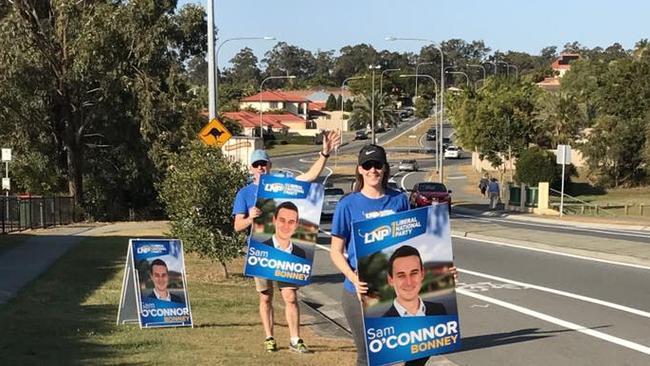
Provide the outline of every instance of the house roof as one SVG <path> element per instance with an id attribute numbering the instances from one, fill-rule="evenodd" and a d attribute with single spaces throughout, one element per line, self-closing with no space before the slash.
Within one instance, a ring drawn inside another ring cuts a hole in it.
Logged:
<path id="1" fill-rule="evenodd" d="M 240 100 L 243 102 L 296 102 L 301 103 L 306 102 L 310 102 L 310 100 L 302 96 L 293 94 L 294 93 L 275 90 L 277 91 L 265 91 L 249 96 Z"/>
<path id="2" fill-rule="evenodd" d="M 552 63 L 551 67 L 555 70 L 563 70 L 561 69 L 567 70 L 571 68 L 570 62 L 573 61 L 577 60 L 581 58 L 579 54 L 575 53 L 563 53 Z"/>
<path id="3" fill-rule="evenodd" d="M 266 126 L 270 126 L 273 128 L 283 128 L 288 127 L 281 122 L 305 122 L 303 118 L 291 113 L 274 114 L 266 113 L 262 113 L 262 123 Z M 260 117 L 259 113 L 247 111 L 240 111 L 238 112 L 229 112 L 223 113 L 224 116 L 240 123 L 241 127 L 248 128 L 258 127 L 260 124 Z"/>

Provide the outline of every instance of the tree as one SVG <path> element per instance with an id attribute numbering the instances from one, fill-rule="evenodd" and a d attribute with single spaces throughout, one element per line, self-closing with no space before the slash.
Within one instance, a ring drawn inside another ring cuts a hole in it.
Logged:
<path id="1" fill-rule="evenodd" d="M 225 81 L 238 86 L 242 89 L 251 88 L 257 89 L 261 81 L 261 72 L 258 66 L 258 59 L 250 48 L 246 47 L 239 51 L 230 61 L 233 66 L 224 73 Z"/>
<path id="2" fill-rule="evenodd" d="M 108 1 L 83 2 L 70 0 L 40 1 L 17 0 L 13 2 L 1 23 L 0 46 L 3 50 L 0 60 L 3 87 L 0 91 L 0 116 L 2 136 L 22 155 L 47 159 L 52 172 L 60 172 L 61 176 L 52 189 L 59 192 L 64 189 L 62 181 L 77 203 L 96 212 L 122 213 L 131 205 L 151 206 L 155 199 L 154 182 L 159 178 L 168 152 L 177 148 L 186 139 L 193 138 L 198 125 L 197 108 L 188 92 L 190 88 L 184 69 L 185 62 L 205 51 L 205 13 L 200 6 L 189 5 L 177 12 L 174 1 L 159 1 L 143 6 L 143 1 L 120 2 Z M 88 196 L 83 188 L 88 184 Z"/>
<path id="3" fill-rule="evenodd" d="M 353 104 L 353 112 L 351 116 L 349 125 L 351 129 L 363 129 L 371 124 L 372 98 L 372 94 L 368 93 L 369 94 L 364 94 L 357 98 Z M 375 93 L 374 107 L 375 127 L 382 126 L 386 128 L 393 127 L 397 124 L 397 117 L 391 106 L 386 101 L 385 94 L 380 94 L 377 90 Z"/>
<path id="4" fill-rule="evenodd" d="M 574 141 L 580 138 L 580 134 L 588 125 L 588 118 L 586 108 L 584 104 L 579 103 L 576 96 L 564 92 L 556 93 L 542 93 L 536 103 L 535 119 L 538 123 L 535 127 L 536 133 L 535 142 L 540 146 L 548 148 L 554 148 L 559 144 L 570 144 Z"/>
<path id="5" fill-rule="evenodd" d="M 431 114 L 431 110 L 432 106 L 431 104 L 431 100 L 428 99 L 423 97 L 420 97 L 416 100 L 415 105 L 416 110 L 415 115 L 419 118 L 426 118 L 430 116 Z"/>
<path id="6" fill-rule="evenodd" d="M 278 42 L 271 50 L 266 52 L 262 62 L 266 65 L 265 76 L 290 75 L 296 76 L 297 80 L 295 82 L 299 84 L 304 84 L 307 80 L 313 76 L 316 70 L 316 65 L 314 57 L 309 51 L 295 46 L 290 45 L 285 42 Z M 278 87 L 287 81 L 269 80 L 269 87 Z"/>
<path id="7" fill-rule="evenodd" d="M 555 155 L 547 151 L 535 146 L 524 150 L 517 161 L 517 169 L 515 177 L 516 181 L 532 186 L 538 186 L 540 182 L 548 182 L 552 185 L 558 179 L 557 172 Z"/>
<path id="8" fill-rule="evenodd" d="M 326 102 L 325 109 L 329 111 L 332 111 L 337 110 L 337 101 L 335 96 L 331 93 L 330 94 Z"/>
<path id="9" fill-rule="evenodd" d="M 208 147 L 199 142 L 194 142 L 183 151 L 172 156 L 170 169 L 160 188 L 160 199 L 164 203 L 171 222 L 171 232 L 172 236 L 182 239 L 188 252 L 195 252 L 202 256 L 218 261 L 222 265 L 226 278 L 228 274 L 226 265 L 231 260 L 239 256 L 239 251 L 245 244 L 243 235 L 236 233 L 232 224 L 231 210 L 237 190 L 246 183 L 246 175 L 241 165 L 226 158 L 219 149 Z"/>

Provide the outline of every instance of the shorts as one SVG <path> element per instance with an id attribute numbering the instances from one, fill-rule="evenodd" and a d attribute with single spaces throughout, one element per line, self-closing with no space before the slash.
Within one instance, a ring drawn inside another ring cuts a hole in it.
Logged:
<path id="1" fill-rule="evenodd" d="M 275 281 L 263 278 L 254 277 L 255 285 L 257 292 L 263 292 L 274 289 L 273 283 L 277 283 L 279 289 L 285 288 L 298 289 L 298 286 L 294 284 L 283 282 Z"/>

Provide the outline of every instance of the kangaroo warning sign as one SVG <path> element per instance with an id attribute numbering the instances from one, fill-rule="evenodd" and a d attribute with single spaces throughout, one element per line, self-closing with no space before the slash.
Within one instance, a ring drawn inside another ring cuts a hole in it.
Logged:
<path id="1" fill-rule="evenodd" d="M 207 124 L 202 128 L 198 134 L 200 140 L 207 145 L 215 147 L 220 147 L 228 141 L 232 136 L 232 135 L 224 125 L 223 123 L 216 118 L 214 118 Z"/>

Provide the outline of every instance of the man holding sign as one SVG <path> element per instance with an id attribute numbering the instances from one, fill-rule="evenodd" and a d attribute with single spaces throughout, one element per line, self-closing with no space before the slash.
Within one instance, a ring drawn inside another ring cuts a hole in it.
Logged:
<path id="1" fill-rule="evenodd" d="M 232 213 L 234 217 L 233 225 L 236 231 L 247 230 L 254 224 L 254 220 L 262 214 L 261 209 L 255 206 L 261 177 L 269 174 L 272 166 L 270 158 L 265 150 L 255 150 L 251 157 L 251 164 L 249 168 L 253 178 L 253 182 L 239 190 L 235 199 Z M 278 283 L 285 305 L 285 313 L 290 333 L 290 350 L 300 353 L 308 353 L 308 348 L 300 337 L 299 332 L 300 319 L 297 298 L 297 285 L 279 282 Z M 256 288 L 259 294 L 260 303 L 259 310 L 266 337 L 264 343 L 265 349 L 269 352 L 277 352 L 277 344 L 273 336 L 273 280 L 256 278 Z M 323 170 L 330 153 L 341 143 L 341 131 L 325 131 L 323 135 L 323 145 L 318 157 L 307 172 L 296 177 L 297 181 L 310 182 L 316 179 Z M 281 227 L 293 220 L 283 215 L 291 210 L 284 209 L 275 214 L 274 219 L 276 230 L 274 237 L 285 235 L 277 232 L 277 224 L 278 220 L 282 220 Z M 278 246 L 282 245 L 283 239 L 279 239 Z M 294 220 L 298 223 L 298 212 Z M 282 216 L 278 219 L 280 212 Z"/>

